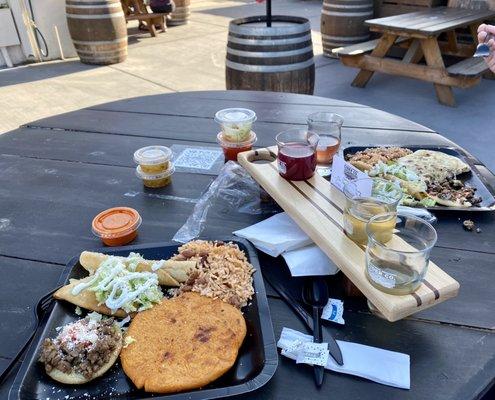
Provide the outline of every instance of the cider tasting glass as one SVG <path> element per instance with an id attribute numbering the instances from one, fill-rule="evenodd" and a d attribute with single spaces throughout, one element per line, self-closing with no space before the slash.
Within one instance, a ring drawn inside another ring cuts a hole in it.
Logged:
<path id="1" fill-rule="evenodd" d="M 389 217 L 374 222 L 373 226 L 376 231 L 384 240 L 389 240 L 392 236 L 395 223 L 395 214 L 403 193 L 399 185 L 383 179 L 377 178 L 364 178 L 348 182 L 344 187 L 345 205 L 343 216 L 344 227 L 344 231 L 348 237 L 356 243 L 362 245 L 367 245 L 368 237 L 366 230 L 366 225 L 374 215 L 389 213 Z M 363 193 L 363 188 L 367 187 L 371 189 L 371 193 Z"/>
<path id="2" fill-rule="evenodd" d="M 431 224 L 420 218 L 409 214 L 384 213 L 372 217 L 367 225 L 368 242 L 366 252 L 366 274 L 370 283 L 378 289 L 389 294 L 402 295 L 414 292 L 420 285 L 427 272 L 431 250 L 437 241 L 437 233 Z M 376 229 L 377 223 L 390 220 L 391 217 L 395 221 L 394 236 L 390 238 L 384 238 Z"/>
<path id="3" fill-rule="evenodd" d="M 316 171 L 322 176 L 330 176 L 331 172 L 331 166 L 334 156 L 339 150 L 341 139 L 341 130 L 344 120 L 340 115 L 328 112 L 317 112 L 309 115 L 307 119 L 308 129 L 309 132 L 317 134 L 320 138 L 318 145 L 316 154 L 317 160 L 317 164 Z"/>
<path id="4" fill-rule="evenodd" d="M 275 139 L 278 147 L 278 154 L 277 161 L 279 174 L 286 179 L 296 181 L 305 180 L 311 178 L 314 174 L 316 166 L 316 150 L 319 138 L 318 135 L 310 132 L 306 129 L 298 128 L 292 128 L 277 134 Z"/>

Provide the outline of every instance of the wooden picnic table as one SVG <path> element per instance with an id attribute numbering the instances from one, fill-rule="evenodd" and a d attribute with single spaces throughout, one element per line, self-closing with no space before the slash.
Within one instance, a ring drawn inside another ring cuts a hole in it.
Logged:
<path id="1" fill-rule="evenodd" d="M 380 39 L 333 50 L 346 66 L 361 68 L 351 85 L 364 88 L 375 72 L 380 72 L 433 82 L 439 103 L 454 107 L 455 103 L 452 87 L 469 88 L 479 83 L 482 75 L 488 69 L 482 58 L 472 58 L 477 42 L 477 29 L 480 24 L 488 19 L 495 17 L 495 11 L 486 10 L 484 11 L 445 7 L 439 7 L 431 9 L 365 21 L 371 31 L 381 33 Z M 472 43 L 459 43 L 456 32 L 460 28 L 468 28 L 473 40 Z M 399 45 L 407 50 L 401 61 L 387 56 L 393 45 Z M 460 62 L 446 67 L 443 56 L 452 56 L 462 58 Z M 424 58 L 425 64 L 418 64 Z"/>
<path id="2" fill-rule="evenodd" d="M 191 213 L 195 203 L 218 173 L 222 160 L 211 169 L 192 172 L 178 166 L 171 186 L 156 190 L 145 189 L 134 173 L 133 152 L 140 147 L 153 144 L 171 146 L 174 151 L 194 146 L 204 149 L 218 149 L 215 139 L 218 128 L 212 117 L 217 110 L 228 107 L 248 107 L 257 113 L 258 119 L 255 125 L 260 147 L 272 145 L 277 132 L 295 125 L 304 125 L 308 114 L 317 111 L 332 111 L 344 116 L 343 145 L 419 145 L 458 146 L 430 129 L 406 119 L 362 105 L 318 97 L 280 93 L 229 91 L 212 91 L 169 94 L 141 97 L 96 106 L 36 121 L 0 137 L 0 339 L 0 372 L 33 329 L 32 310 L 38 298 L 55 286 L 66 262 L 83 250 L 99 248 L 102 244 L 91 232 L 91 220 L 100 210 L 117 205 L 129 206 L 138 210 L 144 219 L 135 244 L 168 242 Z M 236 398 L 243 399 L 423 399 L 427 400 L 480 399 L 495 381 L 495 298 L 494 293 L 495 215 L 491 213 L 473 213 L 439 212 L 436 228 L 440 237 L 431 258 L 462 284 L 459 297 L 393 324 L 371 315 L 363 298 L 345 298 L 345 326 L 329 325 L 328 329 L 338 338 L 409 354 L 411 358 L 411 390 L 401 390 L 343 374 L 328 373 L 322 390 L 315 389 L 312 370 L 280 356 L 278 369 L 272 380 L 257 392 Z M 208 226 L 204 234 L 211 239 L 228 236 L 233 231 L 264 219 L 268 215 L 251 215 L 214 207 L 208 217 Z M 304 331 L 302 324 L 273 290 L 267 285 L 269 303 L 276 339 L 284 326 Z M 261 269 L 278 268 L 279 278 L 297 297 L 300 293 L 301 278 L 290 278 L 284 261 L 260 254 Z M 341 277 L 330 278 L 331 297 L 342 298 Z M 480 234 L 465 231 L 460 224 L 467 218 L 472 218 L 482 230 Z M 14 378 L 13 374 L 0 388 L 0 399 L 6 399 Z M 480 166 L 488 184 L 495 186 L 495 175 Z"/>

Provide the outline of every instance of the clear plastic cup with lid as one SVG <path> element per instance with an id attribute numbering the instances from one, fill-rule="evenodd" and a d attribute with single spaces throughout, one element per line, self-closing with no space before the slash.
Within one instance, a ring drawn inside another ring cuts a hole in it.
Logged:
<path id="1" fill-rule="evenodd" d="M 92 231 L 96 236 L 100 237 L 104 244 L 111 246 L 122 246 L 134 240 L 138 233 L 138 229 L 143 219 L 135 209 L 127 207 L 115 207 L 103 211 L 96 216 L 92 222 Z"/>
<path id="2" fill-rule="evenodd" d="M 257 138 L 255 132 L 251 131 L 249 136 L 247 140 L 242 142 L 232 142 L 224 139 L 223 132 L 219 132 L 217 136 L 217 141 L 220 145 L 224 153 L 224 157 L 226 161 L 237 161 L 237 155 L 242 152 L 251 150 L 255 142 L 256 144 Z"/>
<path id="3" fill-rule="evenodd" d="M 140 164 L 136 169 L 136 175 L 141 178 L 145 187 L 152 188 L 159 188 L 164 187 L 170 184 L 172 180 L 172 176 L 175 171 L 174 165 L 170 162 L 169 167 L 166 171 L 157 173 L 153 173 L 149 174 L 144 172 L 142 167 Z"/>
<path id="4" fill-rule="evenodd" d="M 134 160 L 140 167 L 143 173 L 148 174 L 157 174 L 166 172 L 170 166 L 170 161 L 172 157 L 172 153 L 171 149 L 165 146 L 149 146 L 138 149 L 134 154 Z"/>
<path id="5" fill-rule="evenodd" d="M 231 142 L 244 142 L 249 140 L 251 132 L 252 125 L 257 119 L 255 112 L 249 109 L 243 108 L 229 108 L 218 111 L 215 115 L 215 121 L 221 125 L 224 140 Z"/>

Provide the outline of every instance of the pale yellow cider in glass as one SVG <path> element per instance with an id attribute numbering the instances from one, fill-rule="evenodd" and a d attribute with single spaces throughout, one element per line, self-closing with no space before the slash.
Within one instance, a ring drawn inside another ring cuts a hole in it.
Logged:
<path id="1" fill-rule="evenodd" d="M 347 236 L 356 243 L 362 245 L 366 245 L 368 239 L 366 229 L 366 225 L 371 218 L 376 215 L 386 213 L 391 211 L 387 204 L 376 199 L 367 197 L 359 198 L 360 197 L 347 201 L 343 216 L 344 224 L 344 230 Z M 372 224 L 371 228 L 380 242 L 385 243 L 389 241 L 392 237 L 396 222 L 396 218 L 395 214 L 391 214 L 390 218 L 378 221 Z"/>

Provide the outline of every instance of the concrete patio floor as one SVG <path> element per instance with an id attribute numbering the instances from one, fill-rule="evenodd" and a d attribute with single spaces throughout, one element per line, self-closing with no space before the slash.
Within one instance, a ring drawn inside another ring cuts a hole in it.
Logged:
<path id="1" fill-rule="evenodd" d="M 153 38 L 135 28 L 135 24 L 130 25 L 129 56 L 126 62 L 111 66 L 100 67 L 84 65 L 75 59 L 22 66 L 8 70 L 0 70 L 0 134 L 34 120 L 94 105 L 131 97 L 178 91 L 225 89 L 224 74 L 225 50 L 228 24 L 231 18 L 260 14 L 264 12 L 264 5 L 248 0 L 225 1 L 219 0 L 193 0 L 191 21 L 188 25 L 169 28 L 168 32 Z M 311 20 L 317 69 L 315 95 L 360 103 L 393 113 L 425 125 L 443 134 L 467 149 L 484 162 L 490 169 L 495 170 L 495 158 L 492 154 L 494 148 L 492 135 L 495 131 L 495 118 L 492 105 L 495 101 L 495 81 L 483 80 L 479 86 L 468 90 L 454 90 L 458 106 L 452 109 L 438 104 L 431 84 L 404 78 L 376 74 L 364 90 L 349 86 L 357 70 L 342 66 L 338 60 L 323 57 L 319 32 L 321 0 L 280 0 L 273 3 L 274 13 L 305 16 Z"/>

